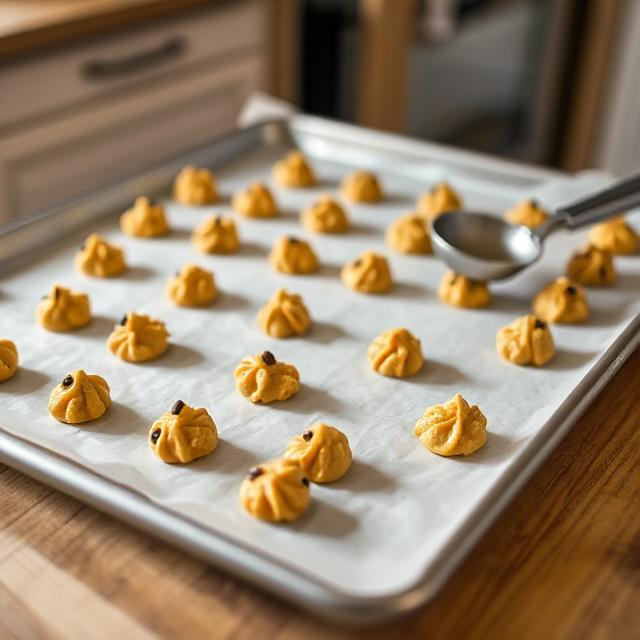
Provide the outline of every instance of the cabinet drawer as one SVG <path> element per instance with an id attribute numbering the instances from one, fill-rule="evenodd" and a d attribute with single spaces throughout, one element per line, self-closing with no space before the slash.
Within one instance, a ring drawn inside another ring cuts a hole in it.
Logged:
<path id="1" fill-rule="evenodd" d="M 49 205 L 72 195 L 130 174 L 158 160 L 195 146 L 233 127 L 240 109 L 249 94 L 259 88 L 264 69 L 261 56 L 251 55 L 217 69 L 184 75 L 178 81 L 139 91 L 134 95 L 110 100 L 85 113 L 5 138 L 0 148 L 0 192 L 3 196 L 0 206 L 0 222 Z"/>
<path id="2" fill-rule="evenodd" d="M 146 82 L 158 82 L 162 76 L 180 75 L 184 70 L 213 63 L 226 57 L 238 55 L 265 48 L 265 4 L 259 0 L 236 0 L 205 9 L 194 10 L 178 18 L 156 22 L 148 26 L 131 28 L 116 35 L 105 36 L 96 41 L 81 43 L 71 48 L 0 67 L 0 135 L 46 113 L 59 112 L 67 108 L 77 108 L 81 102 L 103 100 L 105 95 L 139 87 Z"/>

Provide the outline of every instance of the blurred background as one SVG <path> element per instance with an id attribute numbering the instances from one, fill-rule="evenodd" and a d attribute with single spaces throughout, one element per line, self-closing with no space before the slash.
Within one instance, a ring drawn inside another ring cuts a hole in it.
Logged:
<path id="1" fill-rule="evenodd" d="M 523 161 L 548 165 L 571 171 L 597 166 L 622 176 L 640 168 L 640 0 L 0 0 L 0 224 L 125 175 L 195 146 L 235 126 L 242 105 L 256 90 L 266 91 L 304 111 Z"/>

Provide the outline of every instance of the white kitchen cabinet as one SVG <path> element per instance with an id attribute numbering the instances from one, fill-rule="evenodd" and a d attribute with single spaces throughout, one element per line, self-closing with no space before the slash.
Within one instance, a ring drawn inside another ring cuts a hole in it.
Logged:
<path id="1" fill-rule="evenodd" d="M 221 4 L 204 11 L 191 12 L 178 20 L 128 30 L 73 49 L 31 58 L 0 69 L 0 224 L 123 176 L 205 141 L 232 127 L 242 104 L 251 93 L 263 86 L 266 52 L 264 2 L 248 0 Z"/>

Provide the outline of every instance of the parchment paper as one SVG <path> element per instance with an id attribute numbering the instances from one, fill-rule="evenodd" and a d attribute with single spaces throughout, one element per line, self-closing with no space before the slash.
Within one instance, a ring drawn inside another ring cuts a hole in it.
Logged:
<path id="1" fill-rule="evenodd" d="M 0 286 L 0 335 L 18 343 L 22 369 L 14 379 L 0 386 L 2 429 L 43 446 L 142 493 L 150 499 L 347 593 L 384 596 L 414 584 L 504 473 L 524 455 L 528 443 L 639 310 L 640 256 L 615 259 L 620 278 L 615 288 L 588 291 L 593 316 L 586 325 L 552 327 L 559 351 L 553 363 L 541 369 L 515 367 L 500 360 L 495 350 L 495 331 L 527 311 L 537 289 L 562 272 L 570 252 L 584 241 L 584 233 L 553 236 L 543 261 L 520 278 L 493 287 L 495 302 L 488 310 L 458 310 L 441 304 L 434 293 L 445 268 L 432 257 L 397 256 L 384 246 L 383 231 L 393 218 L 411 208 L 416 196 L 429 185 L 386 177 L 383 183 L 391 198 L 381 206 L 349 206 L 353 230 L 346 236 L 312 236 L 298 225 L 298 210 L 320 192 L 335 191 L 345 166 L 317 162 L 322 187 L 298 192 L 275 190 L 284 215 L 272 221 L 237 220 L 244 247 L 238 256 L 201 256 L 190 246 L 190 230 L 214 208 L 189 208 L 167 203 L 174 234 L 162 240 L 136 240 L 119 233 L 115 217 L 95 229 L 125 247 L 131 269 L 124 278 L 108 280 L 89 279 L 73 271 L 73 256 L 84 237 L 71 236 L 65 249 L 34 258 L 31 267 L 4 279 Z M 244 513 L 237 498 L 240 483 L 248 467 L 281 454 L 290 437 L 321 419 L 346 431 L 356 459 L 347 477 L 332 486 L 312 486 L 313 507 L 294 525 L 276 526 L 258 522 Z M 458 391 L 488 416 L 489 439 L 485 448 L 469 458 L 441 458 L 426 451 L 413 434 L 414 423 L 427 406 L 450 399 Z M 218 425 L 222 443 L 213 455 L 187 466 L 165 465 L 148 450 L 148 426 L 178 399 L 208 409 Z M 46 413 L 49 391 L 69 371 L 79 367 L 104 376 L 111 385 L 114 404 L 104 418 L 81 428 L 59 424 Z M 268 349 L 300 369 L 303 387 L 290 401 L 266 406 L 253 405 L 234 391 L 233 369 L 242 356 Z M 598 174 L 558 180 L 534 191 L 481 183 L 449 171 L 446 176 L 462 193 L 470 208 L 488 208 L 498 214 L 522 197 L 535 196 L 550 207 L 604 183 Z M 134 309 L 166 321 L 173 345 L 161 359 L 144 365 L 125 364 L 107 352 L 105 339 L 125 311 Z M 381 377 L 368 369 L 366 346 L 381 330 L 405 325 L 422 339 L 427 362 L 422 374 L 404 381 Z M 70 334 L 52 334 L 36 326 L 33 312 L 40 298 L 55 282 L 90 293 L 96 319 L 86 328 Z M 264 336 L 256 326 L 256 312 L 279 285 L 302 294 L 314 318 L 313 330 L 305 337 L 279 341 Z M 189 260 L 213 269 L 222 293 L 218 302 L 203 311 L 175 308 L 164 295 L 167 276 Z M 397 285 L 390 295 L 369 297 L 347 290 L 339 281 L 339 266 L 367 248 L 388 254 Z M 284 233 L 309 238 L 324 264 L 320 274 L 300 277 L 275 274 L 265 260 L 272 241 Z M 270 167 L 282 150 L 260 150 L 219 175 L 226 202 L 216 210 L 229 211 L 228 195 L 252 178 L 270 179 Z"/>

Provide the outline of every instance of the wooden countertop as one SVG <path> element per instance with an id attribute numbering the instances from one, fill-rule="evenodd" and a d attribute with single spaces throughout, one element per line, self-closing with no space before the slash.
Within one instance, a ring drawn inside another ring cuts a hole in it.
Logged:
<path id="1" fill-rule="evenodd" d="M 69 42 L 75 39 L 146 21 L 197 6 L 216 4 L 214 0 L 0 0 L 0 56 L 4 57 L 33 51 L 41 48 Z"/>
<path id="2" fill-rule="evenodd" d="M 344 630 L 321 622 L 243 584 L 186 555 L 6 467 L 0 466 L 0 637 L 39 638 L 144 638 L 161 637 L 277 640 L 425 638 L 440 639 L 563 638 L 640 638 L 640 352 L 639 348 L 593 404 L 552 457 L 519 495 L 433 602 L 408 618 L 367 631 Z"/>

